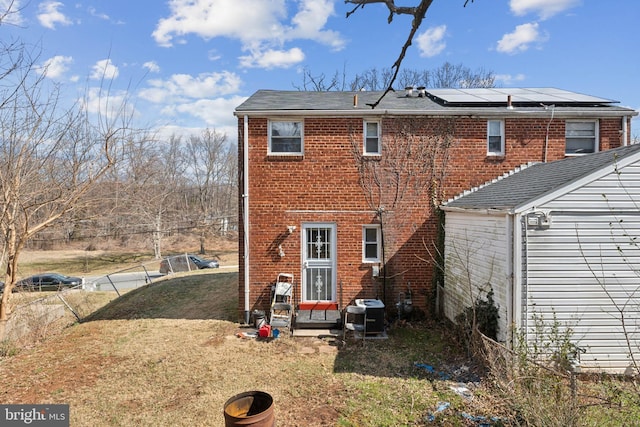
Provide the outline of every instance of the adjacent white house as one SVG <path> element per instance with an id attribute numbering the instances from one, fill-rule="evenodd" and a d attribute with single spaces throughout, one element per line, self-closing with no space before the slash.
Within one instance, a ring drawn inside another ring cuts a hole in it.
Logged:
<path id="1" fill-rule="evenodd" d="M 606 151 L 523 167 L 484 186 L 470 191 L 445 203 L 445 281 L 440 291 L 444 313 L 451 320 L 472 304 L 472 297 L 483 296 L 492 288 L 500 315 L 498 340 L 510 343 L 516 329 L 530 337 L 536 333 L 536 318 L 571 329 L 573 342 L 586 351 L 581 356 L 581 369 L 616 373 L 633 372 L 640 362 L 640 144 Z"/>

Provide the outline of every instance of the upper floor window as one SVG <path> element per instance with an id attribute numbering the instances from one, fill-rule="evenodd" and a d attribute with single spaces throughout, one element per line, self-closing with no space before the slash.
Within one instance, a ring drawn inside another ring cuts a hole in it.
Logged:
<path id="1" fill-rule="evenodd" d="M 500 120 L 489 120 L 487 123 L 487 155 L 504 155 L 505 151 L 505 134 L 504 121 Z"/>
<path id="2" fill-rule="evenodd" d="M 598 122 L 594 120 L 589 121 L 567 121 L 565 124 L 565 139 L 566 143 L 565 150 L 565 155 L 574 155 L 592 153 L 598 151 Z"/>
<path id="3" fill-rule="evenodd" d="M 364 155 L 380 155 L 381 153 L 380 122 L 366 121 L 364 123 Z"/>
<path id="4" fill-rule="evenodd" d="M 381 256 L 381 234 L 379 225 L 365 225 L 363 228 L 363 262 L 380 262 Z"/>
<path id="5" fill-rule="evenodd" d="M 303 122 L 299 121 L 269 121 L 269 154 L 300 155 L 303 153 Z"/>

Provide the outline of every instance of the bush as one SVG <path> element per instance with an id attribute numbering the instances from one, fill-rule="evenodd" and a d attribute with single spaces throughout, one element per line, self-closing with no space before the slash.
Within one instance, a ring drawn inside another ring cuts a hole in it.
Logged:
<path id="1" fill-rule="evenodd" d="M 465 346 L 470 349 L 473 334 L 477 331 L 494 340 L 497 339 L 498 328 L 499 310 L 493 298 L 493 290 L 491 287 L 485 299 L 478 298 L 474 306 L 467 308 L 455 318 L 458 329 L 458 334 Z"/>

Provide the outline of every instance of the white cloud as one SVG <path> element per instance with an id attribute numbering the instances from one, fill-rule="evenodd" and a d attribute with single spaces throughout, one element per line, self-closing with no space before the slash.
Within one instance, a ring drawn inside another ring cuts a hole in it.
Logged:
<path id="1" fill-rule="evenodd" d="M 94 7 L 89 7 L 89 9 L 88 10 L 90 15 L 109 22 L 110 18 L 108 14 L 102 12 L 98 12 L 96 8 Z"/>
<path id="2" fill-rule="evenodd" d="M 101 87 L 95 87 L 89 89 L 80 101 L 82 106 L 90 113 L 95 114 L 100 114 L 108 120 L 114 119 L 122 115 L 131 116 L 135 114 L 133 107 L 127 102 L 129 98 L 129 94 L 124 91 L 106 91 Z"/>
<path id="3" fill-rule="evenodd" d="M 331 47 L 335 50 L 341 50 L 344 46 L 345 42 L 337 32 L 330 30 L 321 30 L 327 23 L 328 18 L 334 14 L 334 2 L 331 0 L 301 0 L 298 13 L 293 17 L 291 21 L 294 25 L 292 29 L 286 32 L 285 37 L 287 40 L 304 39 L 314 40 Z"/>
<path id="4" fill-rule="evenodd" d="M 510 0 L 510 7 L 512 12 L 518 16 L 522 16 L 528 13 L 534 13 L 538 14 L 540 18 L 544 20 L 573 7 L 581 3 L 581 0 Z"/>
<path id="5" fill-rule="evenodd" d="M 289 67 L 292 60 L 302 60 L 304 56 L 299 48 L 285 48 L 285 44 L 297 40 L 312 40 L 338 50 L 342 49 L 345 43 L 339 33 L 324 29 L 328 19 L 334 15 L 334 0 L 299 0 L 295 2 L 280 0 L 170 0 L 169 5 L 171 12 L 170 16 L 159 21 L 152 35 L 159 45 L 167 47 L 184 42 L 184 37 L 194 35 L 207 40 L 217 37 L 224 37 L 239 40 L 243 51 L 251 53 L 241 58 L 242 63 L 257 66 L 276 67 L 280 63 Z M 296 13 L 289 19 L 289 7 L 297 6 Z M 280 54 L 280 60 L 269 59 Z"/>
<path id="6" fill-rule="evenodd" d="M 71 21 L 61 12 L 58 9 L 64 6 L 63 3 L 54 1 L 45 1 L 47 2 L 40 3 L 38 7 L 39 12 L 37 15 L 38 20 L 42 26 L 51 29 L 55 29 L 56 24 L 65 25 L 71 25 Z"/>
<path id="7" fill-rule="evenodd" d="M 236 93 L 239 91 L 241 80 L 236 74 L 229 72 L 222 72 L 218 73 L 204 73 L 194 77 L 187 74 L 174 74 L 168 80 L 156 79 L 149 80 L 150 87 L 140 91 L 140 97 L 154 103 L 175 102 L 183 102 L 187 99 L 192 99 L 209 98 Z"/>
<path id="8" fill-rule="evenodd" d="M 515 75 L 507 74 L 499 74 L 495 75 L 495 82 L 499 82 L 505 85 L 512 85 L 519 82 L 523 81 L 527 78 L 524 74 L 520 73 Z"/>
<path id="9" fill-rule="evenodd" d="M 288 68 L 303 61 L 305 56 L 301 49 L 297 48 L 293 48 L 287 51 L 281 50 L 258 50 L 249 55 L 239 57 L 241 66 L 249 68 L 263 68 L 267 69 L 278 68 Z"/>
<path id="10" fill-rule="evenodd" d="M 216 61 L 222 58 L 222 55 L 218 53 L 216 49 L 211 49 L 211 50 L 207 52 L 207 58 L 211 61 Z"/>
<path id="11" fill-rule="evenodd" d="M 520 25 L 515 28 L 514 32 L 506 34 L 497 42 L 497 51 L 502 53 L 513 54 L 526 51 L 532 43 L 540 43 L 545 41 L 549 38 L 539 32 L 539 24 L 534 22 Z"/>
<path id="12" fill-rule="evenodd" d="M 90 78 L 96 80 L 112 80 L 117 78 L 119 74 L 119 68 L 112 63 L 111 59 L 105 59 L 97 62 L 92 68 Z"/>
<path id="13" fill-rule="evenodd" d="M 158 44 L 162 46 L 172 46 L 174 37 L 180 37 L 190 34 L 194 34 L 207 40 L 216 37 L 227 37 L 234 38 L 247 42 L 253 40 L 259 40 L 269 36 L 273 37 L 281 34 L 283 30 L 278 21 L 286 16 L 285 0 L 266 1 L 262 0 L 170 0 L 169 5 L 172 14 L 167 18 L 161 19 L 152 35 Z"/>
<path id="14" fill-rule="evenodd" d="M 19 0 L 0 0 L 0 10 L 7 14 L 3 17 L 2 24 L 18 25 L 17 26 L 24 24 L 24 19 L 21 13 L 22 7 Z"/>
<path id="15" fill-rule="evenodd" d="M 160 72 L 160 68 L 158 64 L 154 61 L 148 61 L 143 64 L 143 68 L 147 69 L 149 72 L 154 73 L 158 73 Z"/>
<path id="16" fill-rule="evenodd" d="M 223 131 L 229 135 L 234 135 L 237 130 L 237 119 L 230 113 L 239 105 L 246 100 L 246 97 L 236 96 L 229 98 L 199 99 L 193 102 L 178 104 L 166 107 L 162 111 L 163 114 L 171 116 L 182 114 L 186 114 L 198 118 L 200 122 L 210 127 L 215 127 L 218 131 Z"/>
<path id="17" fill-rule="evenodd" d="M 58 55 L 51 58 L 46 61 L 42 66 L 38 67 L 38 72 L 48 78 L 55 79 L 61 78 L 68 69 L 68 65 L 70 65 L 73 61 L 72 57 L 68 56 L 62 56 Z"/>
<path id="18" fill-rule="evenodd" d="M 432 57 L 441 53 L 446 48 L 446 44 L 443 40 L 446 34 L 447 25 L 442 25 L 430 28 L 416 38 L 417 45 L 420 51 L 420 56 L 425 57 Z"/>

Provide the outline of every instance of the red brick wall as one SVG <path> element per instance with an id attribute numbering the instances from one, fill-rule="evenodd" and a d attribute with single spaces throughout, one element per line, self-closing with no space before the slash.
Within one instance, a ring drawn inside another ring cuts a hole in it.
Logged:
<path id="1" fill-rule="evenodd" d="M 433 266 L 425 244 L 432 250 L 438 224 L 430 207 L 430 195 L 423 193 L 413 199 L 409 195 L 389 220 L 396 220 L 396 226 L 388 240 L 387 273 L 392 276 L 383 292 L 380 282 L 372 279 L 370 265 L 362 263 L 362 225 L 378 222 L 359 182 L 360 175 L 354 160 L 352 141 L 356 141 L 361 148 L 363 118 L 332 118 L 313 117 L 304 119 L 304 156 L 268 156 L 268 120 L 264 118 L 249 118 L 249 173 L 250 309 L 267 309 L 270 286 L 279 272 L 295 273 L 297 285 L 301 284 L 301 231 L 303 222 L 328 222 L 336 224 L 338 248 L 337 280 L 339 284 L 337 295 L 341 308 L 355 298 L 385 297 L 387 307 L 393 306 L 402 292 L 411 284 L 415 306 L 426 312 L 431 309 Z M 563 119 L 534 118 L 506 118 L 505 123 L 506 147 L 504 157 L 490 157 L 486 155 L 486 119 L 455 118 L 453 144 L 448 152 L 447 170 L 443 184 L 443 199 L 450 198 L 465 190 L 484 183 L 522 164 L 564 158 L 565 130 Z M 600 119 L 600 151 L 621 145 L 621 119 Z M 244 234 L 241 226 L 240 239 L 240 253 L 239 310 L 244 312 Z M 411 118 L 413 132 L 429 135 L 437 125 L 437 119 Z M 382 123 L 383 139 L 394 138 L 395 118 L 385 118 Z M 238 121 L 240 171 L 243 171 L 243 117 Z M 288 225 L 296 226 L 296 231 L 290 235 L 287 230 Z M 283 247 L 285 257 L 278 255 L 278 245 Z M 242 196 L 240 200 L 240 224 L 242 224 Z"/>

